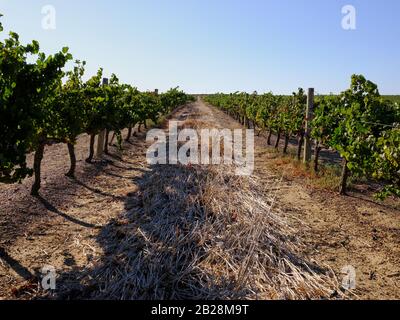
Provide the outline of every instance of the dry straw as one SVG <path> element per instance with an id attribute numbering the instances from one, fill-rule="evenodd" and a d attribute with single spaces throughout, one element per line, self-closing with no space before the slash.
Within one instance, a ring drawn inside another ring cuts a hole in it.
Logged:
<path id="1" fill-rule="evenodd" d="M 330 271 L 316 267 L 301 254 L 303 246 L 296 238 L 296 232 L 287 223 L 288 217 L 273 205 L 278 181 L 271 179 L 269 186 L 253 177 L 237 177 L 233 167 L 165 166 L 155 166 L 139 180 L 140 191 L 126 203 L 127 211 L 118 221 L 112 222 L 101 235 L 101 241 L 105 249 L 105 254 L 94 269 L 88 271 L 82 282 L 87 289 L 83 298 L 100 299 L 193 299 L 320 299 L 329 298 L 339 285 Z"/>

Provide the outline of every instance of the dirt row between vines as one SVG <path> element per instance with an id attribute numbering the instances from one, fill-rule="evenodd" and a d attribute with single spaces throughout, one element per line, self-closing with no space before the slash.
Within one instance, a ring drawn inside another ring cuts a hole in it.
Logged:
<path id="1" fill-rule="evenodd" d="M 278 205 L 282 210 L 289 212 L 304 223 L 297 226 L 298 236 L 306 243 L 307 254 L 319 264 L 326 264 L 333 268 L 339 278 L 343 278 L 342 269 L 348 266 L 354 267 L 356 274 L 357 297 L 361 299 L 400 299 L 400 200 L 390 199 L 383 203 L 374 200 L 372 192 L 368 192 L 368 186 L 361 185 L 354 188 L 364 192 L 355 191 L 349 192 L 349 196 L 343 197 L 334 192 L 322 189 L 314 185 L 308 175 L 282 160 L 273 148 L 266 146 L 266 137 L 256 137 L 256 144 L 255 175 L 268 180 L 268 175 L 277 174 L 282 178 L 277 195 Z M 211 109 L 215 116 L 228 126 L 240 128 L 241 126 L 229 116 L 212 106 L 207 106 Z"/>
<path id="2" fill-rule="evenodd" d="M 73 278 L 82 273 L 81 271 L 95 268 L 99 258 L 107 254 L 106 249 L 98 240 L 101 233 L 126 210 L 126 203 L 139 192 L 139 180 L 150 171 L 144 157 L 148 146 L 145 142 L 145 134 L 140 134 L 129 143 L 125 143 L 124 153 L 120 156 L 114 147 L 111 151 L 114 156 L 108 156 L 92 165 L 84 163 L 88 147 L 88 136 L 81 136 L 77 145 L 77 179 L 72 180 L 63 176 L 68 170 L 68 155 L 66 146 L 56 145 L 47 148 L 43 164 L 43 186 L 40 198 L 32 198 L 29 193 L 32 178 L 28 179 L 20 185 L 0 186 L 0 298 L 34 298 L 42 295 L 37 286 L 40 270 L 46 265 L 53 265 L 58 272 Z M 270 184 L 272 175 L 283 179 L 276 185 L 279 208 L 293 217 L 293 227 L 297 229 L 297 235 L 306 245 L 304 253 L 321 265 L 330 265 L 340 279 L 342 266 L 353 265 L 357 273 L 357 295 L 362 298 L 400 298 L 400 214 L 397 206 L 372 203 L 369 197 L 362 199 L 356 193 L 350 198 L 343 198 L 329 192 L 317 190 L 280 168 L 271 167 L 271 162 L 277 155 L 265 146 L 265 140 L 261 137 L 256 139 L 256 177 Z M 199 116 L 197 120 L 209 126 L 232 128 L 242 128 L 239 124 L 217 109 L 200 102 L 178 111 L 172 118 L 183 121 L 195 111 Z M 67 298 L 74 298 L 74 290 L 70 288 Z"/>
<path id="3" fill-rule="evenodd" d="M 100 229 L 123 210 L 124 200 L 128 192 L 135 192 L 135 187 L 130 180 L 143 172 L 142 161 L 144 149 L 141 136 L 125 146 L 129 161 L 120 161 L 114 156 L 106 156 L 90 165 L 84 161 L 88 154 L 89 137 L 84 135 L 79 138 L 76 146 L 77 166 L 76 179 L 71 179 L 64 176 L 69 167 L 68 151 L 65 145 L 55 145 L 46 147 L 45 154 L 42 164 L 42 186 L 40 199 L 30 196 L 31 178 L 18 185 L 0 185 L 1 202 L 0 207 L 0 298 L 34 298 L 37 294 L 37 280 L 43 267 L 47 265 L 53 266 L 58 270 L 69 270 L 90 265 L 96 255 L 101 254 L 101 249 L 95 241 Z M 32 163 L 32 154 L 27 159 Z M 111 149 L 114 154 L 118 154 L 114 148 Z"/>

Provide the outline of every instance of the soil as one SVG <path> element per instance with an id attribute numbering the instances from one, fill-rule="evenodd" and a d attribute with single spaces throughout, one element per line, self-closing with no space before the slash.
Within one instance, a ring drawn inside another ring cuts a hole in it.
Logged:
<path id="1" fill-rule="evenodd" d="M 43 181 L 40 197 L 36 198 L 29 195 L 32 179 L 27 179 L 20 185 L 0 185 L 0 299 L 35 299 L 41 295 L 38 283 L 44 266 L 49 265 L 54 266 L 58 273 L 68 274 L 75 270 L 79 280 L 79 270 L 92 267 L 98 258 L 105 254 L 97 239 L 103 228 L 123 213 L 125 202 L 137 192 L 136 179 L 150 170 L 145 157 L 148 144 L 145 140 L 145 133 L 139 133 L 124 145 L 124 152 L 119 152 L 115 146 L 110 148 L 110 155 L 96 160 L 94 164 L 88 164 L 84 161 L 88 152 L 89 137 L 85 135 L 80 136 L 76 145 L 77 165 L 76 180 L 65 177 L 69 164 L 67 145 L 53 145 L 46 148 L 42 169 Z M 357 277 L 357 288 L 351 297 L 363 299 L 400 299 L 400 213 L 398 201 L 390 199 L 384 203 L 376 202 L 369 193 L 354 190 L 348 197 L 342 197 L 331 191 L 315 187 L 281 167 L 272 166 L 270 160 L 276 158 L 276 152 L 267 146 L 265 137 L 256 137 L 256 166 L 254 174 L 261 179 L 276 175 L 282 176 L 282 182 L 278 185 L 277 206 L 302 222 L 292 227 L 298 228 L 298 236 L 307 244 L 308 254 L 316 263 L 331 267 L 340 280 L 343 267 L 350 265 L 355 268 Z M 207 127 L 242 128 L 238 123 L 220 110 L 199 101 L 177 110 L 170 119 L 182 121 L 194 116 Z"/>

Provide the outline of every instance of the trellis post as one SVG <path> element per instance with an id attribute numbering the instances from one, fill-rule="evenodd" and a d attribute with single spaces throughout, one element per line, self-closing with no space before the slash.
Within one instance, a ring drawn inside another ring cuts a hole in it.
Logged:
<path id="1" fill-rule="evenodd" d="M 308 91 L 307 106 L 306 113 L 305 134 L 304 156 L 303 163 L 307 163 L 311 161 L 312 153 L 312 149 L 311 128 L 311 121 L 313 120 L 314 104 L 314 88 L 309 88 Z"/>
<path id="2" fill-rule="evenodd" d="M 96 157 L 100 159 L 104 152 L 105 143 L 105 139 L 106 131 L 105 129 L 101 131 L 98 136 L 97 147 Z M 108 78 L 103 78 L 102 85 L 105 86 L 109 84 Z"/>

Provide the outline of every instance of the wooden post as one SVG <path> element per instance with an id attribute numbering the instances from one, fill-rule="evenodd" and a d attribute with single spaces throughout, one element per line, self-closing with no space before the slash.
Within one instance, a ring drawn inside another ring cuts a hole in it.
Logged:
<path id="1" fill-rule="evenodd" d="M 105 129 L 101 131 L 98 136 L 97 146 L 96 157 L 100 159 L 104 152 L 105 137 L 106 135 L 106 130 Z M 103 78 L 103 86 L 108 85 L 108 80 L 107 78 Z"/>
<path id="2" fill-rule="evenodd" d="M 307 106 L 306 115 L 305 134 L 304 155 L 303 163 L 307 163 L 311 161 L 312 154 L 312 150 L 311 129 L 311 121 L 313 120 L 314 104 L 314 88 L 309 88 L 308 93 Z"/>

